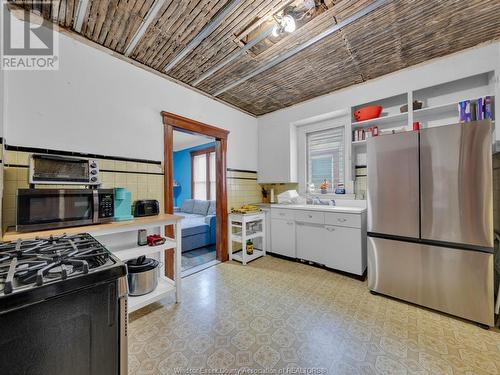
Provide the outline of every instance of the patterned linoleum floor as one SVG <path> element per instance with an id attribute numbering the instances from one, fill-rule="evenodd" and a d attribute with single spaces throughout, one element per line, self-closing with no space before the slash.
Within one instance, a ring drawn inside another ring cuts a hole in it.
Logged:
<path id="1" fill-rule="evenodd" d="M 296 369 L 285 373 L 298 373 L 297 368 L 328 374 L 500 374 L 500 333 L 496 330 L 487 331 L 467 322 L 381 296 L 373 296 L 367 290 L 366 283 L 332 272 L 271 257 L 264 257 L 244 267 L 229 261 L 183 279 L 183 302 L 176 305 L 169 301 L 152 305 L 131 315 L 129 342 L 129 374 L 215 373 L 207 369 L 224 370 L 216 373 L 238 373 L 234 369 L 252 369 L 248 373 L 277 373 L 281 369 Z"/>

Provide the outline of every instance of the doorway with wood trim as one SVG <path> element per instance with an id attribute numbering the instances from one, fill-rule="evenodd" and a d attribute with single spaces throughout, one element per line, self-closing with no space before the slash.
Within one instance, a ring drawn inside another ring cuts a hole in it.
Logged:
<path id="1" fill-rule="evenodd" d="M 198 163 L 205 161 L 210 164 L 210 153 L 216 157 L 213 164 L 216 170 L 214 183 L 209 175 L 205 181 L 207 185 L 205 189 L 201 187 L 197 190 L 193 184 L 198 183 L 202 185 L 203 181 L 191 180 L 191 192 L 199 191 L 197 194 L 208 194 L 206 198 L 215 197 L 216 225 L 216 259 L 222 262 L 228 260 L 227 231 L 227 201 L 226 168 L 227 138 L 229 131 L 183 117 L 169 112 L 162 112 L 164 128 L 164 189 L 165 213 L 175 214 L 174 209 L 175 204 L 174 197 L 175 186 L 174 181 L 174 164 L 173 160 L 174 140 L 174 131 L 205 136 L 213 139 L 213 150 L 205 150 L 199 153 L 193 152 L 192 164 L 196 159 Z M 167 276 L 173 277 L 173 254 L 172 250 L 166 250 L 166 266 L 165 271 Z M 171 235 L 172 228 L 166 227 L 167 234 Z M 206 170 L 209 174 L 211 169 L 208 164 Z"/>

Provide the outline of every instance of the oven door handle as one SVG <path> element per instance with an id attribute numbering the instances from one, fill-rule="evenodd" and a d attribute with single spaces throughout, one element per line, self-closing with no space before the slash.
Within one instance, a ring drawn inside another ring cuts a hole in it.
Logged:
<path id="1" fill-rule="evenodd" d="M 119 311 L 120 325 L 120 342 L 119 346 L 120 356 L 119 364 L 120 368 L 119 373 L 121 375 L 128 375 L 128 286 L 127 277 L 125 276 L 118 279 L 118 292 L 120 312 Z"/>

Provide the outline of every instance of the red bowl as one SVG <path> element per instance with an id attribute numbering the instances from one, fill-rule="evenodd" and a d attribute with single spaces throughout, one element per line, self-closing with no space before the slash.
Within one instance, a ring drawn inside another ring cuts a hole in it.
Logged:
<path id="1" fill-rule="evenodd" d="M 375 106 L 369 106 L 361 108 L 354 112 L 354 116 L 357 121 L 362 121 L 380 117 L 383 107 L 378 105 L 373 105 Z"/>

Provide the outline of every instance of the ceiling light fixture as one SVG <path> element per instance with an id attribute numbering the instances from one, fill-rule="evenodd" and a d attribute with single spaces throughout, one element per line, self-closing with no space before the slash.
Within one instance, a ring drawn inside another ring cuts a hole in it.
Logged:
<path id="1" fill-rule="evenodd" d="M 294 18 L 290 15 L 285 15 L 280 18 L 276 20 L 276 24 L 273 28 L 272 32 L 272 36 L 276 38 L 280 36 L 284 33 L 293 33 L 296 29 L 296 23 Z"/>
<path id="2" fill-rule="evenodd" d="M 296 30 L 296 26 L 295 19 L 290 15 L 285 15 L 282 20 L 282 24 L 284 31 L 288 33 L 292 33 Z"/>
<path id="3" fill-rule="evenodd" d="M 349 25 L 370 13 L 390 3 L 390 0 L 375 0 L 374 2 L 330 27 L 303 43 L 280 55 L 269 61 L 262 66 L 254 70 L 232 83 L 214 92 L 212 95 L 216 97 L 231 89 L 268 70 L 288 59 L 296 55 L 300 52 L 306 49 L 341 29 Z"/>

